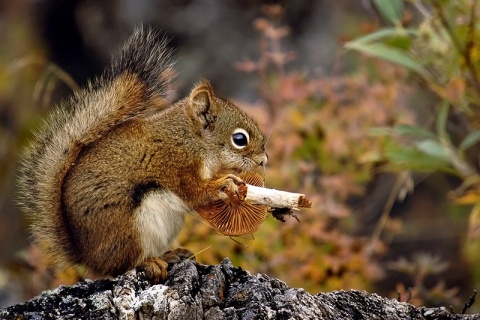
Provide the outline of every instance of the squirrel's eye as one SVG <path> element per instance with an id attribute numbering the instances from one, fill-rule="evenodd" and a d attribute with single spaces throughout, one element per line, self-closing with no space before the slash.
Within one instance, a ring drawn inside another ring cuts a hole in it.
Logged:
<path id="1" fill-rule="evenodd" d="M 238 149 L 242 149 L 244 148 L 248 145 L 249 141 L 249 135 L 244 129 L 238 128 L 233 131 L 231 138 L 231 141 L 234 147 Z"/>

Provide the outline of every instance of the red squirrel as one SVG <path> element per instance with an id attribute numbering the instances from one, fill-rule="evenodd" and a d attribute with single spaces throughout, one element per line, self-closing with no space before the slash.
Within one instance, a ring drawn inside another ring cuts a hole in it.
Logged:
<path id="1" fill-rule="evenodd" d="M 173 76 L 171 55 L 162 36 L 150 29 L 141 27 L 136 29 L 121 51 L 120 55 L 103 74 L 56 108 L 47 120 L 45 128 L 37 133 L 35 140 L 25 153 L 21 171 L 20 186 L 21 204 L 32 221 L 32 231 L 40 247 L 46 254 L 49 264 L 63 268 L 79 264 L 99 275 L 115 276 L 134 268 L 143 271 L 150 280 L 157 283 L 165 280 L 167 264 L 192 255 L 187 249 L 178 249 L 166 254 L 183 225 L 185 216 L 195 208 L 217 199 L 236 193 L 238 186 L 243 183 L 238 174 L 266 164 L 265 139 L 255 122 L 231 102 L 217 97 L 208 81 L 202 81 L 195 85 L 188 97 L 169 105 L 166 94 Z"/>

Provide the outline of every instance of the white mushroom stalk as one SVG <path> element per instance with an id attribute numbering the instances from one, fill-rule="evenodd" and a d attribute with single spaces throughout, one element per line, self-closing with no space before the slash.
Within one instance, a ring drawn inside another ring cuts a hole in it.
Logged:
<path id="1" fill-rule="evenodd" d="M 253 204 L 264 205 L 273 208 L 287 208 L 295 210 L 301 208 L 310 208 L 312 204 L 310 200 L 303 194 L 289 192 L 261 187 L 248 184 L 246 185 L 247 189 L 246 196 L 244 200 L 248 202 Z"/>

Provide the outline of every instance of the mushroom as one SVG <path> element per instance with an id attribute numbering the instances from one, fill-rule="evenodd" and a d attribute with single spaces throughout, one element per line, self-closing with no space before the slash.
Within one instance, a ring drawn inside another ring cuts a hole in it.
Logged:
<path id="1" fill-rule="evenodd" d="M 226 236 L 239 236 L 255 232 L 259 226 L 264 220 L 268 213 L 268 207 L 264 205 L 250 203 L 246 201 L 241 201 L 234 203 L 228 203 L 223 200 L 217 200 L 209 204 L 196 209 L 199 215 L 209 223 L 216 230 Z M 246 184 L 254 186 L 263 187 L 264 183 L 262 176 L 257 173 L 250 172 L 239 175 Z"/>

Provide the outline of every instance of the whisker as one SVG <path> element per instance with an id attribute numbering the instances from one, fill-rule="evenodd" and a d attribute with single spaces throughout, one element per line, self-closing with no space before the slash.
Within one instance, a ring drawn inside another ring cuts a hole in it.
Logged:
<path id="1" fill-rule="evenodd" d="M 245 244 L 240 242 L 241 241 L 236 240 L 233 236 L 229 236 L 230 240 L 231 240 L 240 245 L 246 248 L 249 248 L 248 245 Z"/>
<path id="2" fill-rule="evenodd" d="M 196 257 L 201 253 L 211 248 L 213 246 L 211 245 L 195 253 L 189 258 L 188 258 L 189 260 L 194 258 L 195 257 Z"/>
<path id="3" fill-rule="evenodd" d="M 196 220 L 201 222 L 202 224 L 206 225 L 211 229 L 215 231 L 216 231 L 215 228 L 214 228 L 199 215 L 195 210 L 188 211 Z"/>
<path id="4" fill-rule="evenodd" d="M 263 164 L 263 178 L 265 187 L 267 186 L 266 179 L 266 166 L 267 165 Z"/>
<path id="5" fill-rule="evenodd" d="M 269 133 L 266 138 L 266 139 L 264 146 L 266 147 L 271 136 L 273 132 L 273 128 L 271 128 Z"/>

